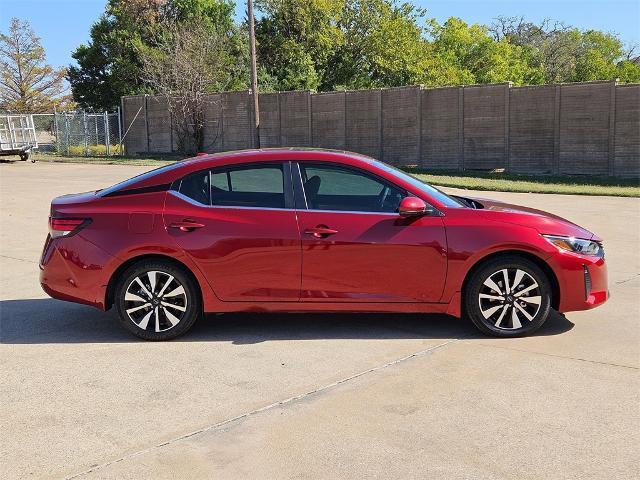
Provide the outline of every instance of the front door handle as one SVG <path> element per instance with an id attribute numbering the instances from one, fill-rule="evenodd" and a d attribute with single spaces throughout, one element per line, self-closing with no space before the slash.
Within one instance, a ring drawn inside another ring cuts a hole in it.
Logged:
<path id="1" fill-rule="evenodd" d="M 311 228 L 306 229 L 304 232 L 306 234 L 311 235 L 316 238 L 325 238 L 331 235 L 338 233 L 338 230 L 332 229 L 325 225 L 318 225 L 318 226 Z"/>
<path id="2" fill-rule="evenodd" d="M 169 225 L 170 228 L 175 228 L 181 231 L 186 232 L 190 232 L 196 229 L 204 227 L 206 225 L 194 221 L 189 219 L 185 219 L 179 222 L 174 222 Z"/>

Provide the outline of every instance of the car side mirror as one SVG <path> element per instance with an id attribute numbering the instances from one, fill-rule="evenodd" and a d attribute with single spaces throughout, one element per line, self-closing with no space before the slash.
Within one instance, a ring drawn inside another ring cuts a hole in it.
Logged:
<path id="1" fill-rule="evenodd" d="M 423 200 L 417 197 L 413 197 L 409 196 L 402 199 L 398 208 L 398 212 L 401 217 L 415 217 L 425 215 L 431 212 L 432 210 Z"/>

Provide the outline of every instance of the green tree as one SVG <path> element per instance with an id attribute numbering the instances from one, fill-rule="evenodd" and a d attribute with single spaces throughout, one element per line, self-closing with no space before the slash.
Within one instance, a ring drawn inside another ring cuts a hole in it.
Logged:
<path id="1" fill-rule="evenodd" d="M 337 23 L 344 40 L 336 49 L 330 62 L 331 66 L 321 85 L 322 90 L 331 90 L 337 88 L 346 88 L 350 89 L 399 86 L 420 83 L 424 76 L 424 72 L 431 67 L 431 59 L 428 45 L 423 35 L 425 11 L 407 3 L 400 4 L 394 0 L 347 0 Z"/>
<path id="2" fill-rule="evenodd" d="M 109 109 L 119 105 L 120 96 L 139 93 L 152 93 L 141 77 L 143 63 L 141 56 L 146 49 L 160 45 L 168 22 L 187 22 L 197 19 L 202 22 L 217 35 L 224 35 L 233 40 L 233 48 L 237 49 L 236 56 L 241 59 L 242 37 L 233 20 L 234 4 L 228 0 L 108 0 L 105 12 L 91 28 L 89 44 L 78 47 L 72 54 L 78 65 L 71 65 L 68 70 L 68 79 L 71 84 L 74 98 L 84 108 Z"/>
<path id="3" fill-rule="evenodd" d="M 640 83 L 640 65 L 629 60 L 624 60 L 619 62 L 617 66 L 617 71 L 616 75 L 622 83 Z"/>
<path id="4" fill-rule="evenodd" d="M 540 72 L 529 64 L 526 52 L 522 47 L 511 43 L 507 39 L 495 40 L 489 35 L 488 27 L 476 24 L 470 25 L 457 18 L 451 18 L 441 25 L 434 21 L 430 22 L 429 30 L 432 40 L 433 55 L 438 59 L 434 70 L 438 75 L 428 75 L 428 84 L 449 84 L 492 83 L 511 81 L 515 84 L 534 83 L 539 83 L 540 77 Z M 441 73 L 446 71 L 446 76 Z"/>
<path id="5" fill-rule="evenodd" d="M 257 52 L 259 63 L 265 67 L 266 71 L 275 81 L 278 90 L 318 89 L 326 72 L 330 68 L 328 61 L 337 47 L 342 43 L 342 35 L 336 24 L 341 11 L 343 2 L 338 0 L 258 0 L 255 5 L 262 14 L 256 21 Z"/>
<path id="6" fill-rule="evenodd" d="M 540 81 L 531 83 L 553 83 L 612 79 L 618 76 L 625 81 L 633 81 L 637 74 L 632 62 L 624 61 L 625 53 L 622 43 L 618 37 L 609 33 L 591 30 L 584 31 L 547 19 L 538 24 L 531 23 L 520 17 L 499 17 L 489 29 L 496 41 L 507 41 L 522 48 L 527 56 L 529 66 L 542 74 Z"/>
<path id="7" fill-rule="evenodd" d="M 575 71 L 572 80 L 577 81 L 605 80 L 616 78 L 617 70 L 617 61 L 622 57 L 623 51 L 622 44 L 619 39 L 610 34 L 605 33 L 598 31 L 590 30 L 580 34 L 580 40 L 577 50 Z"/>
<path id="8" fill-rule="evenodd" d="M 54 107 L 59 106 L 65 101 L 64 94 L 66 90 L 64 79 L 65 71 L 55 69 L 46 63 L 46 56 L 39 37 L 35 35 L 28 22 L 12 18 L 7 34 L 0 33 L 0 109 L 22 113 L 40 113 L 53 111 Z"/>

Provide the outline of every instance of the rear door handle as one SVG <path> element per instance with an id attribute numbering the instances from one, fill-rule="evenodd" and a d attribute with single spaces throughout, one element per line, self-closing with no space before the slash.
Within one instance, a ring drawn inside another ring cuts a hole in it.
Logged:
<path id="1" fill-rule="evenodd" d="M 169 225 L 170 228 L 175 228 L 181 231 L 186 232 L 190 232 L 196 229 L 204 227 L 206 225 L 187 219 L 179 222 L 174 222 Z"/>
<path id="2" fill-rule="evenodd" d="M 338 233 L 338 230 L 332 229 L 324 225 L 318 225 L 318 226 L 311 228 L 306 229 L 304 232 L 306 234 L 311 235 L 316 238 L 324 238 L 334 234 Z"/>

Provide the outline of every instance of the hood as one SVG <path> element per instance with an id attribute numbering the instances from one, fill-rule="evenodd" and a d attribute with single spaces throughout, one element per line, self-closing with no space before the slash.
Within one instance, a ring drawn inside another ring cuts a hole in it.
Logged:
<path id="1" fill-rule="evenodd" d="M 536 229 L 541 234 L 555 235 L 597 240 L 602 240 L 591 232 L 576 224 L 556 215 L 537 209 L 505 203 L 493 200 L 481 198 L 471 198 L 472 201 L 480 204 L 482 208 L 477 209 L 477 213 L 481 216 L 490 220 L 515 224 Z"/>

